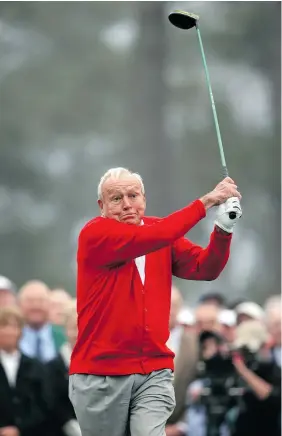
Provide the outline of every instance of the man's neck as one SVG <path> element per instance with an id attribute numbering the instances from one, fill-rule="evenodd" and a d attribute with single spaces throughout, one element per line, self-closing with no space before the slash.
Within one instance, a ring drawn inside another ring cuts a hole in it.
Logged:
<path id="1" fill-rule="evenodd" d="M 29 323 L 28 326 L 33 330 L 39 331 L 40 330 L 48 324 L 47 321 L 43 323 L 36 323 L 32 324 L 34 323 Z"/>

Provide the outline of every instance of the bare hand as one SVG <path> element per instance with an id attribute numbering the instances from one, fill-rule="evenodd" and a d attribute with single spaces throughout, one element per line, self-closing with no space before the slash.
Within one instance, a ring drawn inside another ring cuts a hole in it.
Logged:
<path id="1" fill-rule="evenodd" d="M 247 368 L 242 357 L 238 353 L 234 353 L 232 357 L 232 362 L 234 366 L 238 372 L 240 374 L 244 373 L 244 370 L 247 369 Z"/>
<path id="2" fill-rule="evenodd" d="M 184 433 L 178 428 L 176 424 L 170 424 L 168 425 L 167 425 L 165 430 L 166 432 L 166 436 L 184 436 Z"/>
<path id="3" fill-rule="evenodd" d="M 17 427 L 10 426 L 8 427 L 4 427 L 0 428 L 0 436 L 20 436 L 20 433 Z"/>
<path id="4" fill-rule="evenodd" d="M 226 200 L 232 197 L 236 197 L 241 199 L 241 195 L 237 189 L 237 185 L 235 183 L 230 177 L 227 177 L 219 183 L 214 189 L 214 190 L 204 196 L 200 199 L 203 203 L 207 210 L 208 209 L 214 206 L 219 205 L 226 202 Z"/>

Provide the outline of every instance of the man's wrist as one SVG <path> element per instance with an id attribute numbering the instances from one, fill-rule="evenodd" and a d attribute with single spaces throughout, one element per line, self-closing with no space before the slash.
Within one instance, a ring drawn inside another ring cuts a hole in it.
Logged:
<path id="1" fill-rule="evenodd" d="M 207 210 L 215 205 L 214 199 L 212 198 L 210 194 L 208 194 L 204 195 L 204 196 L 200 198 L 200 200 L 203 204 L 206 210 L 207 212 Z"/>
<path id="2" fill-rule="evenodd" d="M 215 227 L 215 229 L 218 233 L 228 236 L 233 232 L 228 232 L 225 230 L 224 230 L 221 228 L 216 224 Z"/>

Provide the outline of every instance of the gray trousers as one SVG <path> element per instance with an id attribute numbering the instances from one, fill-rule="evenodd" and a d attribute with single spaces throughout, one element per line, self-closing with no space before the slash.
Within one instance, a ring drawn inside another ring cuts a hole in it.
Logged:
<path id="1" fill-rule="evenodd" d="M 80 374 L 71 375 L 69 381 L 69 396 L 74 408 L 83 436 L 165 436 L 165 427 L 167 420 L 173 412 L 175 405 L 175 398 L 173 384 L 173 374 L 171 370 L 166 369 L 153 372 L 147 375 L 136 374 L 124 376 L 100 376 Z"/>

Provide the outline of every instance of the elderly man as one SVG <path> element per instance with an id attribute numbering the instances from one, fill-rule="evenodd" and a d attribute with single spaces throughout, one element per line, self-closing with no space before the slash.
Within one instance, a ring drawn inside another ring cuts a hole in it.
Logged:
<path id="1" fill-rule="evenodd" d="M 50 295 L 49 302 L 50 300 L 49 315 L 49 322 L 55 325 L 63 326 L 65 321 L 65 314 L 67 307 L 72 305 L 72 299 L 70 295 L 63 289 L 58 288 L 50 291 Z"/>
<path id="2" fill-rule="evenodd" d="M 50 324 L 49 319 L 49 306 L 50 290 L 46 284 L 37 280 L 31 280 L 24 285 L 19 291 L 19 304 L 25 319 L 26 324 L 23 329 L 22 336 L 20 342 L 20 350 L 30 357 L 34 358 L 34 357 L 44 363 L 56 357 L 61 346 L 66 340 L 64 332 L 62 327 Z"/>
<path id="3" fill-rule="evenodd" d="M 93 219 L 85 225 L 79 236 L 77 258 L 78 268 L 77 291 L 78 325 L 78 338 L 72 354 L 70 369 L 70 383 L 69 392 L 83 436 L 123 436 L 129 432 L 135 436 L 165 436 L 165 423 L 175 408 L 173 382 L 173 362 L 174 354 L 166 345 L 169 335 L 169 321 L 172 275 L 189 280 L 213 280 L 221 273 L 228 259 L 233 228 L 241 212 L 239 201 L 241 197 L 233 180 L 227 178 L 218 184 L 214 190 L 180 210 L 164 218 L 145 217 L 146 198 L 142 180 L 139 175 L 122 168 L 108 170 L 102 178 L 98 187 L 98 202 L 102 216 Z M 207 209 L 219 204 L 215 227 L 207 248 L 203 248 L 184 238 L 185 234 L 206 216 Z M 237 212 L 237 217 L 232 221 L 228 215 L 231 210 Z"/>

